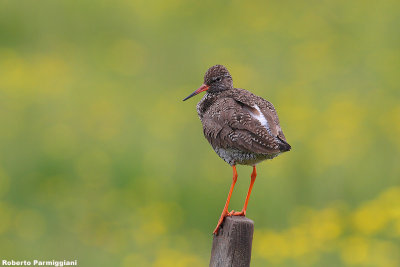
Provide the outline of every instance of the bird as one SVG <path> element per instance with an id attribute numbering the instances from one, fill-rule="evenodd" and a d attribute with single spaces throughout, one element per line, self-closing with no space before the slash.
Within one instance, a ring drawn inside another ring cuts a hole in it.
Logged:
<path id="1" fill-rule="evenodd" d="M 283 153 L 291 150 L 291 147 L 287 141 L 281 128 L 277 113 L 272 103 L 244 89 L 234 88 L 232 77 L 227 68 L 222 65 L 214 65 L 207 70 L 204 76 L 204 81 L 201 86 L 187 97 L 182 100 L 185 101 L 202 92 L 206 92 L 197 105 L 197 112 L 203 127 L 203 131 L 204 135 L 218 156 L 230 165 L 233 170 L 233 178 L 226 202 L 219 220 L 213 234 L 217 235 L 225 217 L 230 216 L 246 216 L 246 211 L 251 193 L 257 174 L 256 165 L 265 160 L 272 159 Z M 239 212 L 233 210 L 229 213 L 228 209 L 233 190 L 238 177 L 236 165 L 248 165 L 253 167 L 250 184 L 242 210 Z"/>

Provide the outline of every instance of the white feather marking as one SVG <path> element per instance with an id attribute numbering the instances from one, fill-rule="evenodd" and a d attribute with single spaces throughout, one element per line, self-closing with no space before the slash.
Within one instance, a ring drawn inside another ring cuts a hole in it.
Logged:
<path id="1" fill-rule="evenodd" d="M 250 112 L 251 115 L 261 123 L 261 125 L 265 127 L 268 132 L 268 133 L 272 135 L 271 132 L 269 124 L 267 120 L 263 114 L 260 109 L 257 105 L 254 105 L 253 108 L 255 108 L 258 112 L 258 114 L 254 114 L 253 112 Z"/>

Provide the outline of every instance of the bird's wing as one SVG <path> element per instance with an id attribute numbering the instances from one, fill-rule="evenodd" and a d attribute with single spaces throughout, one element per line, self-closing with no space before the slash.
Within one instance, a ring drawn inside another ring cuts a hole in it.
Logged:
<path id="1" fill-rule="evenodd" d="M 268 120 L 264 115 L 259 105 L 254 106 L 249 103 L 244 103 L 240 100 L 230 95 L 219 98 L 207 111 L 202 118 L 204 134 L 207 139 L 213 147 L 233 148 L 237 148 L 244 151 L 267 154 L 279 153 L 282 149 L 282 144 L 287 143 L 284 141 L 280 141 L 278 137 L 268 127 Z"/>
<path id="2" fill-rule="evenodd" d="M 265 119 L 271 135 L 280 139 L 286 144 L 286 139 L 284 134 L 281 128 L 278 116 L 273 104 L 266 100 L 258 96 L 253 94 L 247 90 L 235 88 L 236 89 L 230 90 L 229 94 L 236 100 L 246 105 L 254 108 L 258 111 L 262 113 L 262 115 Z"/>

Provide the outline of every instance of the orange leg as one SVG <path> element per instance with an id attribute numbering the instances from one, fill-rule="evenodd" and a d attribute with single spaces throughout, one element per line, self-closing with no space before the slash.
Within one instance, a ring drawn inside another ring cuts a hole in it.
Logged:
<path id="1" fill-rule="evenodd" d="M 228 196 L 223 210 L 221 216 L 215 229 L 212 233 L 217 234 L 220 226 L 226 216 L 229 216 L 228 208 L 231 197 L 235 184 L 237 180 L 238 175 L 236 170 L 236 166 L 234 164 L 233 167 L 233 179 Z"/>
<path id="2" fill-rule="evenodd" d="M 241 212 L 235 212 L 233 211 L 229 213 L 229 215 L 234 216 L 246 216 L 246 211 L 248 203 L 253 186 L 254 183 L 257 175 L 256 168 L 256 166 L 253 166 L 253 171 L 251 175 L 251 181 L 246 198 L 243 208 Z"/>

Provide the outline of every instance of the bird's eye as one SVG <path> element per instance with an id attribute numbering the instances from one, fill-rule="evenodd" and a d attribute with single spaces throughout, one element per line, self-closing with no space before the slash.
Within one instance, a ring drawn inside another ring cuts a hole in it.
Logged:
<path id="1" fill-rule="evenodd" d="M 214 79 L 214 82 L 219 82 L 223 79 L 220 77 L 218 77 Z"/>

